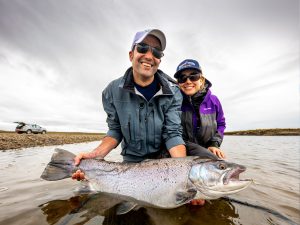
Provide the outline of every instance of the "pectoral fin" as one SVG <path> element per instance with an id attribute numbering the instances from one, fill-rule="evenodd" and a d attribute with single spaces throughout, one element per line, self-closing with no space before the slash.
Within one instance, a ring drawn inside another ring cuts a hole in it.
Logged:
<path id="1" fill-rule="evenodd" d="M 124 202 L 126 201 L 119 203 L 116 207 L 116 214 L 119 215 L 123 215 L 129 212 L 134 209 L 137 205 L 136 203 L 132 202 Z"/>
<path id="2" fill-rule="evenodd" d="M 195 189 L 189 189 L 186 191 L 181 191 L 176 193 L 176 203 L 177 205 L 181 205 L 186 203 L 193 199 L 195 196 L 197 192 L 197 190 Z"/>

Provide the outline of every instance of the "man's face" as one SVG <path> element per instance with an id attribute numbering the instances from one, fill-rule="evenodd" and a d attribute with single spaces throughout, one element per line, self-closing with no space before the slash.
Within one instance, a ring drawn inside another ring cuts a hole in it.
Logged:
<path id="1" fill-rule="evenodd" d="M 135 46 L 133 51 L 129 52 L 130 61 L 132 62 L 134 77 L 139 77 L 140 80 L 148 80 L 153 78 L 158 68 L 161 61 L 160 59 L 154 57 L 150 48 L 146 53 L 139 53 L 136 48 L 136 46 Z M 158 39 L 153 36 L 149 35 L 141 42 L 155 48 L 161 49 L 160 43 Z"/>

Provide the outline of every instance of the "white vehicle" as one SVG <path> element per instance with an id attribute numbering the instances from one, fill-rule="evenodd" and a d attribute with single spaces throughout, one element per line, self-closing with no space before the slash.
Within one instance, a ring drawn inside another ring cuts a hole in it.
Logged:
<path id="1" fill-rule="evenodd" d="M 19 124 L 17 126 L 15 130 L 15 131 L 20 134 L 21 133 L 25 133 L 29 134 L 34 133 L 38 134 L 36 133 L 46 134 L 47 130 L 44 128 L 36 124 L 27 124 L 23 122 L 14 122 Z"/>

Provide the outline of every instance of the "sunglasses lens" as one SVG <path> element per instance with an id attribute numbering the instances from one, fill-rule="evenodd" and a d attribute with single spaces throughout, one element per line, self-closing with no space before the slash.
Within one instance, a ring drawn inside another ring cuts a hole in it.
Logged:
<path id="1" fill-rule="evenodd" d="M 137 44 L 136 47 L 137 45 L 137 49 L 138 53 L 144 54 L 148 52 L 148 51 L 150 48 L 154 57 L 159 59 L 164 55 L 163 52 L 158 49 L 145 44 Z"/>
<path id="2" fill-rule="evenodd" d="M 190 75 L 188 78 L 192 81 L 198 81 L 200 78 L 200 74 L 196 74 L 194 75 Z"/>
<path id="3" fill-rule="evenodd" d="M 199 80 L 201 75 L 198 73 L 194 73 L 196 74 L 186 75 L 188 76 L 183 75 L 178 78 L 178 83 L 185 83 L 187 80 L 188 79 L 193 82 L 196 81 L 198 81 Z"/>
<path id="4" fill-rule="evenodd" d="M 138 53 L 144 54 L 148 52 L 146 51 L 148 51 L 150 46 L 146 45 L 143 45 L 139 44 L 135 46 L 137 46 L 137 49 Z"/>
<path id="5" fill-rule="evenodd" d="M 159 50 L 155 48 L 152 48 L 152 53 L 154 57 L 160 59 L 163 55 L 163 53 Z"/>
<path id="6" fill-rule="evenodd" d="M 187 80 L 188 79 L 184 76 L 178 78 L 178 83 L 185 83 Z"/>

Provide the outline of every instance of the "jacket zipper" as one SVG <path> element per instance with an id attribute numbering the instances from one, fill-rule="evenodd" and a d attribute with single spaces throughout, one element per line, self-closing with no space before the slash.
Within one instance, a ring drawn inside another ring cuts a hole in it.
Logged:
<path id="1" fill-rule="evenodd" d="M 129 131 L 129 141 L 133 140 L 131 138 L 131 123 L 130 125 L 131 120 L 131 116 L 129 115 L 128 127 Z"/>
<path id="2" fill-rule="evenodd" d="M 200 110 L 200 107 L 199 109 L 195 109 L 192 98 L 191 96 L 188 96 L 188 99 L 191 106 L 193 110 L 192 117 L 193 133 L 192 138 L 195 142 L 196 141 L 197 131 L 198 126 L 196 125 L 198 125 L 197 122 L 197 111 L 195 110 Z M 195 120 L 194 122 L 194 114 L 196 118 L 196 124 L 194 124 Z"/>

